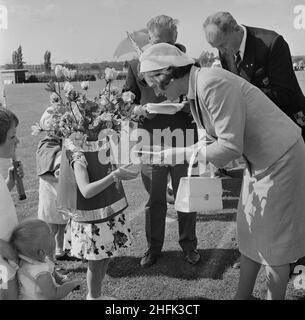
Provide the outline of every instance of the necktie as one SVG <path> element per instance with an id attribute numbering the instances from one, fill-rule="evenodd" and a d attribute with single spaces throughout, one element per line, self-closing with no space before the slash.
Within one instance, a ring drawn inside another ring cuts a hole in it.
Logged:
<path id="1" fill-rule="evenodd" d="M 236 63 L 235 59 L 235 55 L 233 54 L 227 54 L 225 55 L 224 56 L 224 57 L 226 61 L 228 69 L 228 70 L 237 75 L 239 75 L 239 74 Z"/>
<path id="2" fill-rule="evenodd" d="M 238 74 L 240 74 L 240 67 L 242 60 L 240 55 L 240 51 L 238 51 L 235 55 L 235 62 Z"/>

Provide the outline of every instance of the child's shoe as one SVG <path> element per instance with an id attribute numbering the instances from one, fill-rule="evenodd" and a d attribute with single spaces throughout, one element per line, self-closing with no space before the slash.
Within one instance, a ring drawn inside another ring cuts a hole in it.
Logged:
<path id="1" fill-rule="evenodd" d="M 65 255 L 65 251 L 63 251 L 63 249 L 56 248 L 55 254 L 55 258 L 57 259 L 63 257 Z"/>

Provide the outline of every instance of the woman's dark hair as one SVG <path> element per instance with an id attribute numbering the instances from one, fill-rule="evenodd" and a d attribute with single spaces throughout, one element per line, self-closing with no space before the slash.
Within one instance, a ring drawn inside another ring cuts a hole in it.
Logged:
<path id="1" fill-rule="evenodd" d="M 172 79 L 177 79 L 182 78 L 188 73 L 189 73 L 193 65 L 194 64 L 190 64 L 188 65 L 179 67 L 171 66 L 165 69 L 153 71 L 151 72 L 147 72 L 148 76 L 152 77 L 158 85 L 161 90 L 165 90 L 166 88 L 169 84 Z"/>
<path id="2" fill-rule="evenodd" d="M 13 112 L 8 109 L 4 107 L 0 106 L 0 145 L 4 144 L 7 138 L 7 134 L 9 130 L 10 129 L 11 129 L 13 125 L 17 126 L 19 123 L 19 121 L 17 117 Z"/>

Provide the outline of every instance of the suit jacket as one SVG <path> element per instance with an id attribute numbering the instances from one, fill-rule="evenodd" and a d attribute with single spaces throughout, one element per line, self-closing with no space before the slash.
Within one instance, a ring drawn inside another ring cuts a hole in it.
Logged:
<path id="1" fill-rule="evenodd" d="M 240 65 L 240 76 L 264 91 L 273 102 L 284 112 L 295 121 L 294 115 L 298 112 L 303 110 L 305 115 L 305 98 L 299 85 L 294 71 L 289 46 L 282 36 L 273 31 L 259 28 L 249 27 L 246 26 L 247 31 L 247 35 L 245 51 L 243 59 Z M 223 68 L 228 70 L 227 63 L 220 54 L 220 57 Z"/>
<path id="2" fill-rule="evenodd" d="M 266 169 L 284 155 L 298 140 L 301 136 L 301 129 L 260 90 L 239 76 L 220 68 L 204 68 L 200 69 L 193 67 L 190 74 L 191 80 L 189 96 L 197 97 L 194 104 L 191 104 L 193 115 L 198 126 L 205 129 L 208 134 L 216 140 L 206 147 L 206 160 L 211 162 L 218 167 L 223 167 L 229 162 L 242 156 L 246 159 L 251 171 Z"/>
<path id="3" fill-rule="evenodd" d="M 156 96 L 154 90 L 146 84 L 145 80 L 139 77 L 139 60 L 135 60 L 130 62 L 127 76 L 123 91 L 132 91 L 135 95 L 135 103 L 138 104 L 144 105 L 148 103 L 159 103 L 167 99 L 165 96 Z M 194 141 L 197 141 L 197 130 L 196 125 L 193 121 L 192 117 L 185 112 L 181 111 L 174 115 L 170 115 L 158 114 L 154 118 L 150 119 L 145 119 L 143 123 L 140 127 L 145 128 L 149 133 L 153 133 L 153 129 L 160 129 L 162 130 L 168 128 L 172 131 L 179 128 L 185 131 L 188 129 L 194 129 Z M 190 145 L 190 142 L 185 141 L 186 145 Z"/>

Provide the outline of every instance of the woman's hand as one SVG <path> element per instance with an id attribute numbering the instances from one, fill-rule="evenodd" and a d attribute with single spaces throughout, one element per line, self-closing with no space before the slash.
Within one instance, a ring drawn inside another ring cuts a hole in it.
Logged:
<path id="1" fill-rule="evenodd" d="M 119 168 L 112 173 L 115 179 L 122 180 L 130 180 L 134 179 L 138 176 L 139 172 L 136 172 L 128 170 L 128 166 L 129 167 L 133 164 L 127 164 L 129 165 L 125 165 Z"/>
<path id="2" fill-rule="evenodd" d="M 0 255 L 6 259 L 10 261 L 12 261 L 16 263 L 17 265 L 18 261 L 18 257 L 17 253 L 8 242 L 5 241 L 0 239 Z"/>
<path id="3" fill-rule="evenodd" d="M 151 119 L 155 117 L 157 115 L 155 114 L 150 114 L 147 110 L 147 105 L 137 105 L 136 107 L 135 105 L 133 112 L 137 117 L 141 117 L 142 116 L 148 119 Z"/>

